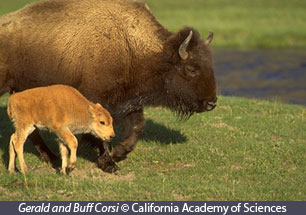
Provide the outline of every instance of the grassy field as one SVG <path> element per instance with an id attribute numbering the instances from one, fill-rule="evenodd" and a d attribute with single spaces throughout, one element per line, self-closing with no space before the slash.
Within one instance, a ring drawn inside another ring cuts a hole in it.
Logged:
<path id="1" fill-rule="evenodd" d="M 117 175 L 104 173 L 97 168 L 95 162 L 97 152 L 89 147 L 86 143 L 79 143 L 77 168 L 68 176 L 63 176 L 59 174 L 49 165 L 40 161 L 34 148 L 30 143 L 25 143 L 25 159 L 30 171 L 24 178 L 20 173 L 10 175 L 7 170 L 9 136 L 14 131 L 5 113 L 7 97 L 2 97 L 0 101 L 0 158 L 0 200 L 302 200 L 306 201 L 306 188 L 305 184 L 306 168 L 306 108 L 301 106 L 288 105 L 276 102 L 271 102 L 230 97 L 221 97 L 217 109 L 209 113 L 193 115 L 187 122 L 178 122 L 171 112 L 158 108 L 149 108 L 145 110 L 147 121 L 146 129 L 136 148 L 126 161 L 119 163 L 121 169 Z M 44 137 L 54 152 L 58 152 L 54 137 L 48 133 L 44 133 Z"/>
<path id="2" fill-rule="evenodd" d="M 215 33 L 214 47 L 256 48 L 282 48 L 289 47 L 294 48 L 299 47 L 306 48 L 306 30 L 305 26 L 306 20 L 306 1 L 296 0 L 224 0 L 145 0 L 153 12 L 163 25 L 172 30 L 176 31 L 182 27 L 188 25 L 192 26 L 199 30 L 205 38 L 209 29 Z M 17 9 L 34 0 L 0 0 L 0 14 L 6 13 Z"/>

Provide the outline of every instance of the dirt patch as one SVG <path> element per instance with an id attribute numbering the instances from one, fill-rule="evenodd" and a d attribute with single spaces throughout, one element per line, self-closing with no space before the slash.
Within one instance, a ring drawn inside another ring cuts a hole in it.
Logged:
<path id="1" fill-rule="evenodd" d="M 90 163 L 91 164 L 86 164 L 86 168 L 82 167 L 84 168 L 74 169 L 69 175 L 69 176 L 74 178 L 75 179 L 83 179 L 97 181 L 104 181 L 109 183 L 114 182 L 121 181 L 125 181 L 132 182 L 135 178 L 135 174 L 132 172 L 129 173 L 125 175 L 121 175 L 120 172 L 117 174 L 111 173 L 113 174 L 103 172 L 103 171 L 96 166 L 96 164 Z"/>
<path id="2" fill-rule="evenodd" d="M 134 172 L 131 172 L 125 175 L 121 175 L 109 174 L 104 174 L 103 176 L 104 180 L 108 182 L 113 182 L 111 183 L 121 181 L 133 182 L 135 178 L 135 176 Z"/>
<path id="3" fill-rule="evenodd" d="M 232 111 L 232 108 L 229 106 L 221 106 L 223 105 L 217 107 L 219 108 L 217 109 L 228 110 Z"/>
<path id="4" fill-rule="evenodd" d="M 302 112 L 298 114 L 297 118 L 303 120 L 305 120 L 306 118 L 306 111 L 302 110 L 304 111 L 300 111 Z"/>
<path id="5" fill-rule="evenodd" d="M 15 199 L 15 198 L 20 196 L 20 193 L 16 191 L 13 191 L 2 186 L 0 186 L 0 191 L 1 195 L 0 196 L 4 198 L 7 200 L 11 199 Z M 3 200 L 2 198 L 0 199 Z"/>
<path id="6" fill-rule="evenodd" d="M 239 170 L 243 168 L 240 163 L 235 163 L 231 165 L 231 169 L 235 170 Z"/>
<path id="7" fill-rule="evenodd" d="M 192 196 L 190 195 L 185 195 L 174 193 L 171 195 L 173 196 L 173 200 L 176 201 L 191 201 L 192 200 Z"/>
<path id="8" fill-rule="evenodd" d="M 165 168 L 165 164 L 161 165 L 163 168 L 164 169 L 167 169 L 167 171 L 172 170 L 183 169 L 188 168 L 192 168 L 196 166 L 194 163 L 171 163 L 167 165 L 166 168 Z"/>
<path id="9" fill-rule="evenodd" d="M 237 130 L 237 128 L 229 125 L 225 123 L 209 123 L 211 124 L 206 124 L 212 127 L 219 128 L 226 128 L 233 131 L 236 130 Z"/>

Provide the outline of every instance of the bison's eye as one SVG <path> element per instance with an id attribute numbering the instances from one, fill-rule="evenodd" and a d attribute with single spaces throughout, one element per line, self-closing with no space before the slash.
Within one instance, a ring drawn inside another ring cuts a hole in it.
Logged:
<path id="1" fill-rule="evenodd" d="M 100 121 L 100 124 L 105 125 L 105 122 L 104 121 Z"/>
<path id="2" fill-rule="evenodd" d="M 191 77 L 195 77 L 195 76 L 199 75 L 199 71 L 194 68 L 190 66 L 186 66 L 185 69 L 186 74 Z"/>

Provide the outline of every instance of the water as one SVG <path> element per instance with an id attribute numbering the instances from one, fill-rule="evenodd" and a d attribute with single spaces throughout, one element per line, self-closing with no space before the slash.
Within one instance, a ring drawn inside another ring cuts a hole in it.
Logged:
<path id="1" fill-rule="evenodd" d="M 228 50 L 219 49 L 214 50 L 215 72 L 218 85 L 218 92 L 222 95 L 240 96 L 252 98 L 275 99 L 289 103 L 306 105 L 306 50 L 251 50 L 247 51 L 235 50 Z"/>

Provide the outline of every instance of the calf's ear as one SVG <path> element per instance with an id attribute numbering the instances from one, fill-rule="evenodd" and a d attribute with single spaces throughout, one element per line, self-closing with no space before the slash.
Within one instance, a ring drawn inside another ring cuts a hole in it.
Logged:
<path id="1" fill-rule="evenodd" d="M 95 114 L 95 106 L 94 106 L 90 104 L 89 107 L 88 112 L 89 110 L 89 112 L 93 117 Z"/>
<path id="2" fill-rule="evenodd" d="M 94 105 L 98 108 L 103 108 L 101 104 L 97 103 Z"/>

